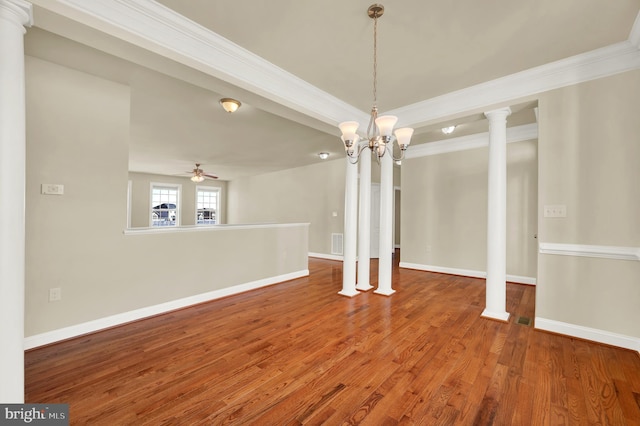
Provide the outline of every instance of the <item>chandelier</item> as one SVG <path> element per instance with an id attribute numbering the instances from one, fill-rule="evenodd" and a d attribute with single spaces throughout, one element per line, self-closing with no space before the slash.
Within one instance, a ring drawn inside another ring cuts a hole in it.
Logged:
<path id="1" fill-rule="evenodd" d="M 408 128 L 393 129 L 398 120 L 397 116 L 387 115 L 378 117 L 377 98 L 377 22 L 384 12 L 384 6 L 380 4 L 373 4 L 368 9 L 368 16 L 374 20 L 373 41 L 373 103 L 365 140 L 360 143 L 360 136 L 356 133 L 360 123 L 353 121 L 342 122 L 338 126 L 342 133 L 341 137 L 350 162 L 353 164 L 357 163 L 363 150 L 370 147 L 372 153 L 376 154 L 378 163 L 388 150 L 393 160 L 398 161 L 404 158 L 404 153 L 409 145 L 414 129 Z M 393 146 L 394 138 L 393 133 L 400 149 L 400 156 L 396 158 L 393 154 Z"/>

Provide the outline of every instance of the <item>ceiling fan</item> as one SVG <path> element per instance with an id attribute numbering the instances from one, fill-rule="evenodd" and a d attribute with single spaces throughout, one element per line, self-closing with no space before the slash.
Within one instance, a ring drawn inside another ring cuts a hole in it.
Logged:
<path id="1" fill-rule="evenodd" d="M 187 172 L 187 173 L 191 173 L 194 175 L 190 178 L 194 182 L 202 182 L 206 178 L 214 179 L 218 179 L 218 177 L 217 176 L 206 173 L 200 167 L 200 163 L 196 163 L 195 166 L 196 166 L 191 172 Z"/>

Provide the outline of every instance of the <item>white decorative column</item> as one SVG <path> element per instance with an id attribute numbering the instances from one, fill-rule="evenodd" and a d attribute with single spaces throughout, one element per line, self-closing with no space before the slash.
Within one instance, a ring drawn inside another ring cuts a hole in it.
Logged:
<path id="1" fill-rule="evenodd" d="M 25 187 L 26 151 L 24 41 L 25 27 L 30 26 L 32 22 L 32 4 L 22 0 L 0 0 L 0 218 L 0 392 L 0 403 L 24 403 L 24 314 L 25 270 Z"/>
<path id="2" fill-rule="evenodd" d="M 388 152 L 380 159 L 381 167 L 380 200 L 380 226 L 379 249 L 379 259 L 378 286 L 374 293 L 385 295 L 391 295 L 396 291 L 392 289 L 392 260 L 393 243 L 392 239 L 393 233 L 393 160 L 390 152 Z"/>
<path id="3" fill-rule="evenodd" d="M 350 159 L 347 155 L 346 160 L 345 206 L 345 211 L 343 245 L 343 286 L 339 294 L 350 297 L 357 295 L 359 293 L 356 288 L 356 255 L 357 233 L 357 206 L 358 196 L 357 191 L 358 181 L 358 165 L 350 163 Z"/>
<path id="4" fill-rule="evenodd" d="M 481 316 L 508 322 L 509 314 L 506 310 L 506 204 L 507 174 L 506 151 L 506 118 L 512 113 L 509 107 L 486 112 L 485 115 L 489 121 L 488 208 L 487 241 L 486 307 Z"/>
<path id="5" fill-rule="evenodd" d="M 367 291 L 373 288 L 370 282 L 370 270 L 371 206 L 371 151 L 368 147 L 363 150 L 360 159 L 360 193 L 358 231 L 358 265 L 357 282 L 356 289 L 363 291 Z"/>

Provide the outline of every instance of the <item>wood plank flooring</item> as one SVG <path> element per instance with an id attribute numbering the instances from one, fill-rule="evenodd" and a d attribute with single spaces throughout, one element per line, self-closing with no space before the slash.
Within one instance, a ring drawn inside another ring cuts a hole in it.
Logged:
<path id="1" fill-rule="evenodd" d="M 511 284 L 507 285 L 507 309 L 512 315 L 508 324 L 481 318 L 485 294 L 483 280 L 394 268 L 394 295 L 387 297 L 367 292 L 350 299 L 337 294 L 341 287 L 341 262 L 310 259 L 311 276 L 222 299 L 26 352 L 26 403 L 70 403 L 71 424 L 110 425 L 298 425 L 302 424 L 423 425 L 548 425 L 565 424 L 640 425 L 640 356 L 635 352 L 533 330 L 532 326 L 516 324 L 519 316 L 534 318 L 535 287 Z M 372 278 L 378 275 L 372 264 Z"/>

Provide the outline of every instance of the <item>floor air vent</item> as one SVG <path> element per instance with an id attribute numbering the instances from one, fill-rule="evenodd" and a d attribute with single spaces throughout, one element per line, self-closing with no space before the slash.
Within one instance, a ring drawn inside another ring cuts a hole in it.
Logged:
<path id="1" fill-rule="evenodd" d="M 332 234 L 331 245 L 331 254 L 338 255 L 343 255 L 343 234 L 339 233 L 334 233 Z"/>
<path id="2" fill-rule="evenodd" d="M 518 317 L 517 321 L 517 324 L 529 326 L 531 325 L 531 319 L 527 317 Z"/>

